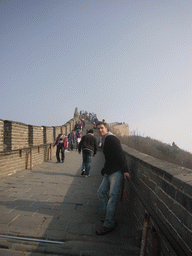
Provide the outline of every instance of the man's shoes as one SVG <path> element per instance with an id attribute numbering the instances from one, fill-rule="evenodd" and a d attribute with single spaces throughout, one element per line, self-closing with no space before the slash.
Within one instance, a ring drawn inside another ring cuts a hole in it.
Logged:
<path id="1" fill-rule="evenodd" d="M 104 235 L 108 233 L 113 231 L 114 229 L 115 231 L 115 227 L 111 227 L 111 228 L 103 226 L 98 230 L 97 229 L 96 234 L 99 235 Z"/>
<path id="2" fill-rule="evenodd" d="M 62 160 L 62 163 L 64 163 L 64 160 Z"/>
<path id="3" fill-rule="evenodd" d="M 81 175 L 84 176 L 85 174 L 85 169 L 82 169 Z"/>
<path id="4" fill-rule="evenodd" d="M 89 175 L 91 174 L 87 174 L 83 177 L 87 177 L 86 178 L 91 176 Z"/>
<path id="5" fill-rule="evenodd" d="M 55 162 L 58 163 L 60 163 L 60 161 Z"/>

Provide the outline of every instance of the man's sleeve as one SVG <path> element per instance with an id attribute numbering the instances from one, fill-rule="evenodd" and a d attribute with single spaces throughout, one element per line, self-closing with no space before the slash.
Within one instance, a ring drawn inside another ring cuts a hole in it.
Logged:
<path id="1" fill-rule="evenodd" d="M 121 145 L 121 144 L 118 138 L 114 136 L 113 137 L 111 141 L 110 139 L 111 146 L 110 144 L 112 150 L 113 148 L 114 159 L 116 159 L 116 160 L 119 164 L 123 173 L 128 171 L 127 161 L 125 153 L 122 148 Z"/>
<path id="2" fill-rule="evenodd" d="M 56 144 L 57 146 L 60 136 L 58 136 L 55 141 L 53 145 L 55 146 Z"/>
<path id="3" fill-rule="evenodd" d="M 84 138 L 83 136 L 78 146 L 78 151 L 81 152 L 81 151 L 82 146 Z"/>
<path id="4" fill-rule="evenodd" d="M 94 154 L 98 153 L 97 152 L 97 140 L 98 139 L 94 138 Z"/>

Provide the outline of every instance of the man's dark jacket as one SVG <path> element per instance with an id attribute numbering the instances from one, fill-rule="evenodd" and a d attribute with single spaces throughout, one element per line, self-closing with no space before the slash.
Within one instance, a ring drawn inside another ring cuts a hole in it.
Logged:
<path id="1" fill-rule="evenodd" d="M 89 134 L 84 135 L 81 140 L 79 144 L 79 146 L 78 151 L 81 152 L 81 149 L 84 150 L 90 151 L 94 153 L 92 154 L 96 154 L 97 152 L 97 139 L 92 135 L 88 133 Z"/>
<path id="2" fill-rule="evenodd" d="M 122 148 L 119 140 L 116 136 L 112 135 L 107 135 L 104 140 L 103 152 L 105 157 L 105 162 L 104 167 L 101 172 L 102 175 L 106 174 L 109 175 L 118 171 L 119 171 L 123 172 L 121 173 L 128 172 L 128 168 L 125 154 Z"/>

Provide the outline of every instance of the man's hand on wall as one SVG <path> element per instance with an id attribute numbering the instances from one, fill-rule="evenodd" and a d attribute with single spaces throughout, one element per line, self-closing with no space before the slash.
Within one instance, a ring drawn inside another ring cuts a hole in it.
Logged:
<path id="1" fill-rule="evenodd" d="M 124 173 L 124 177 L 125 179 L 129 178 L 130 179 L 131 178 L 129 173 L 127 172 Z"/>

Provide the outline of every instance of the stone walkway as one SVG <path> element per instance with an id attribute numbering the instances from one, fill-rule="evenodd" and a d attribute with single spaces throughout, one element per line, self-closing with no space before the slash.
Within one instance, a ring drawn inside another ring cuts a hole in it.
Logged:
<path id="1" fill-rule="evenodd" d="M 104 162 L 103 155 L 101 151 L 93 158 L 91 172 L 91 176 L 87 178 L 80 176 L 81 171 L 82 156 L 75 150 L 66 153 L 65 163 L 57 164 L 55 159 L 37 166 L 31 170 L 27 170 L 20 172 L 13 176 L 6 178 L 0 180 L 0 255 L 7 256 L 13 255 L 17 256 L 24 255 L 57 255 L 106 256 L 110 255 L 125 256 L 134 256 L 139 255 L 139 248 L 135 242 L 130 229 L 128 217 L 122 213 L 123 206 L 120 201 L 118 212 L 118 225 L 116 230 L 104 236 L 98 236 L 94 233 L 102 224 L 100 220 L 100 204 L 97 195 L 97 190 L 102 179 L 100 172 Z"/>

